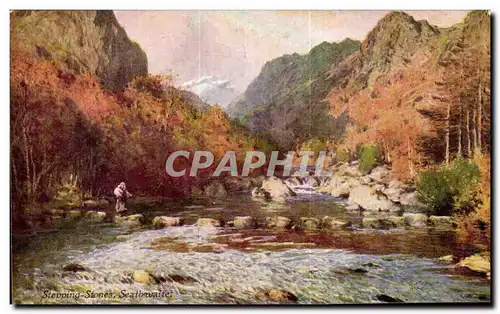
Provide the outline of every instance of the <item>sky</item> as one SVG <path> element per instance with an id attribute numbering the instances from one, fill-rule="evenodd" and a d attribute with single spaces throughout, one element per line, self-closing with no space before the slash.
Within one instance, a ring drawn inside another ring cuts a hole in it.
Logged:
<path id="1" fill-rule="evenodd" d="M 388 11 L 204 11 L 192 10 L 190 11 L 115 11 L 116 16 L 132 40 L 138 42 L 147 55 L 150 73 L 172 73 L 178 75 L 177 84 L 212 76 L 220 80 L 229 80 L 237 93 L 243 92 L 251 81 L 259 74 L 261 68 L 266 62 L 282 55 L 296 52 L 302 54 L 306 53 L 314 46 L 324 41 L 341 41 L 347 37 L 362 41 L 367 34 Z M 448 27 L 464 19 L 467 11 L 406 11 L 417 20 L 426 19 L 431 24 L 443 27 Z"/>

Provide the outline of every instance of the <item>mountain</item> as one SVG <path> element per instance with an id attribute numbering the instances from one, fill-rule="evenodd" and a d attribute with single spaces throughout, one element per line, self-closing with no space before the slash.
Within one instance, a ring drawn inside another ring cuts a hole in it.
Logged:
<path id="1" fill-rule="evenodd" d="M 489 134 L 490 96 L 490 17 L 487 11 L 473 11 L 468 14 L 464 21 L 448 28 L 440 28 L 431 25 L 426 21 L 416 21 L 408 14 L 401 12 L 392 12 L 385 16 L 366 37 L 359 52 L 329 69 L 328 76 L 334 83 L 327 97 L 333 117 L 348 117 L 346 144 L 352 153 L 360 146 L 365 143 L 373 143 L 379 146 L 384 160 L 393 164 L 393 170 L 403 177 L 412 177 L 418 168 L 449 159 L 451 155 L 470 158 L 476 150 L 484 151 L 490 144 Z"/>
<path id="2" fill-rule="evenodd" d="M 181 84 L 180 88 L 188 90 L 194 93 L 200 97 L 203 101 L 209 104 L 217 104 L 226 107 L 237 95 L 234 87 L 229 80 L 225 80 L 212 76 L 206 76 L 196 80 L 192 80 Z"/>
<path id="3" fill-rule="evenodd" d="M 112 11 L 88 11 L 12 11 L 11 16 L 11 41 L 19 47 L 29 51 L 36 51 L 39 56 L 54 61 L 62 67 L 72 70 L 76 74 L 85 74 L 89 73 L 98 77 L 102 82 L 105 88 L 115 91 L 122 89 L 136 76 L 148 74 L 147 56 L 138 44 L 129 39 L 124 29 L 118 22 Z"/>
<path id="4" fill-rule="evenodd" d="M 303 55 L 295 54 L 282 56 L 266 63 L 259 74 L 248 87 L 246 91 L 228 106 L 227 111 L 231 116 L 238 117 L 253 130 L 268 136 L 277 143 L 285 150 L 290 149 L 297 143 L 316 137 L 324 137 L 342 132 L 345 119 L 335 119 L 328 114 L 329 109 L 326 103 L 322 101 L 329 91 L 333 82 L 327 75 L 327 71 L 330 67 L 340 63 L 352 54 L 359 50 L 360 42 L 349 39 L 337 43 L 324 42 L 312 48 L 308 54 Z"/>

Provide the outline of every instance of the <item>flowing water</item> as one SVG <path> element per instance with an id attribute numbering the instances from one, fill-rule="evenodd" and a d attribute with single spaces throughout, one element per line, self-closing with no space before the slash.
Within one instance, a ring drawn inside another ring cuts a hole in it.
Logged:
<path id="1" fill-rule="evenodd" d="M 454 232 L 446 231 L 393 229 L 384 231 L 359 228 L 363 213 L 345 210 L 341 200 L 316 193 L 309 187 L 298 187 L 298 196 L 290 198 L 285 204 L 259 202 L 251 199 L 249 193 L 240 193 L 218 201 L 203 199 L 143 202 L 129 205 L 130 210 L 143 214 L 149 219 L 159 215 L 180 216 L 186 219 L 187 225 L 154 230 L 149 225 L 138 229 L 128 229 L 109 223 L 93 223 L 83 220 L 53 232 L 41 233 L 31 237 L 13 238 L 13 299 L 15 303 L 92 304 L 97 303 L 178 304 L 220 304 L 235 303 L 240 304 L 263 303 L 255 296 L 260 292 L 271 288 L 287 290 L 297 296 L 298 303 L 309 304 L 366 303 L 381 302 L 376 296 L 385 295 L 407 302 L 482 302 L 490 300 L 490 282 L 483 278 L 466 277 L 453 272 L 452 264 L 439 261 L 440 256 L 454 254 L 459 256 L 469 254 L 468 248 L 457 245 Z M 354 223 L 354 229 L 334 232 L 315 232 L 272 231 L 263 229 L 237 230 L 226 227 L 198 227 L 191 225 L 200 217 L 222 218 L 227 221 L 237 216 L 253 216 L 257 220 L 276 215 L 285 216 L 296 220 L 302 217 L 320 217 L 327 215 L 341 219 L 348 219 Z M 163 279 L 156 284 L 146 285 L 136 283 L 132 278 L 135 270 L 145 270 Z M 186 245 L 209 246 L 209 244 L 223 246 L 224 250 L 186 250 Z M 78 272 L 63 271 L 62 267 L 70 262 L 83 265 L 87 270 Z M 168 250 L 152 246 L 152 242 L 161 237 L 171 242 Z"/>

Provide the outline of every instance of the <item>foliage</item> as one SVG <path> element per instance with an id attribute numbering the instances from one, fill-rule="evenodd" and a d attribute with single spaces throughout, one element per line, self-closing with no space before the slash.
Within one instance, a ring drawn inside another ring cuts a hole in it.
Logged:
<path id="1" fill-rule="evenodd" d="M 363 173 L 368 173 L 378 164 L 380 156 L 380 151 L 377 145 L 371 144 L 363 144 L 365 145 L 361 145 L 359 152 L 359 170 Z"/>
<path id="2" fill-rule="evenodd" d="M 153 75 L 145 77 L 137 77 L 122 91 L 116 93 L 105 90 L 93 76 L 73 74 L 51 61 L 41 59 L 21 47 L 13 46 L 11 58 L 11 185 L 15 215 L 20 215 L 33 203 L 45 199 L 56 201 L 66 200 L 68 195 L 64 185 L 69 181 L 81 195 L 110 195 L 117 182 L 125 181 L 134 194 L 180 196 L 189 191 L 190 187 L 200 179 L 187 176 L 178 178 L 169 177 L 164 170 L 166 157 L 175 150 L 210 150 L 215 156 L 215 166 L 226 151 L 233 151 L 240 156 L 248 149 L 271 150 L 273 145 L 261 137 L 253 135 L 242 125 L 231 120 L 220 106 L 213 106 L 204 112 L 197 109 L 185 98 L 183 93 L 172 86 L 170 76 Z M 179 166 L 188 167 L 189 161 L 179 159 Z M 201 176 L 209 176 L 214 169 L 209 168 Z M 71 196 L 71 203 L 78 199 Z"/>
<path id="3" fill-rule="evenodd" d="M 314 152 L 314 157 L 317 157 L 321 151 L 327 151 L 327 142 L 323 139 L 318 138 L 314 138 L 309 140 L 302 144 L 301 149 L 303 151 L 309 151 Z"/>
<path id="4" fill-rule="evenodd" d="M 348 149 L 343 145 L 342 146 L 338 146 L 335 151 L 335 161 L 345 163 L 350 161 L 350 154 Z"/>
<path id="5" fill-rule="evenodd" d="M 417 188 L 419 199 L 423 202 L 431 206 L 431 213 L 440 215 L 461 214 L 468 214 L 480 205 L 480 201 L 478 198 L 478 184 L 481 177 L 479 167 L 473 162 L 461 159 L 456 159 L 450 167 L 445 166 L 440 169 L 420 173 L 417 183 Z"/>

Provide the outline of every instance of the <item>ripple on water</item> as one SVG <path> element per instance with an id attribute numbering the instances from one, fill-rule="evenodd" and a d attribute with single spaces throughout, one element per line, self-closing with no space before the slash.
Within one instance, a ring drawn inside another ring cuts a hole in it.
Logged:
<path id="1" fill-rule="evenodd" d="M 221 231 L 216 228 L 199 228 L 191 226 L 136 232 L 121 242 L 115 242 L 87 251 L 71 251 L 71 259 L 89 268 L 90 272 L 62 273 L 57 269 L 60 265 L 43 265 L 32 277 L 33 289 L 18 289 L 15 294 L 16 299 L 36 302 L 50 302 L 55 300 L 41 299 L 42 291 L 84 291 L 89 290 L 119 294 L 122 289 L 129 292 L 164 290 L 175 295 L 171 298 L 134 298 L 74 299 L 58 300 L 59 303 L 120 303 L 257 303 L 256 294 L 263 289 L 280 288 L 297 295 L 299 303 L 356 303 L 379 302 L 375 296 L 382 294 L 394 297 L 407 302 L 478 302 L 485 295 L 489 295 L 489 286 L 480 280 L 470 279 L 464 286 L 464 281 L 434 270 L 438 265 L 435 259 L 396 254 L 385 255 L 358 254 L 346 250 L 332 249 L 292 249 L 280 251 L 266 251 L 246 252 L 230 249 L 222 253 L 209 253 L 156 251 L 147 248 L 153 239 L 163 236 L 178 237 L 189 243 L 208 243 L 212 237 Z M 169 275 L 189 276 L 195 280 L 179 284 L 170 280 L 151 286 L 134 283 L 130 275 L 141 268 L 166 279 Z M 337 271 L 338 269 L 363 269 L 368 272 Z"/>

